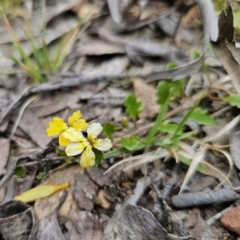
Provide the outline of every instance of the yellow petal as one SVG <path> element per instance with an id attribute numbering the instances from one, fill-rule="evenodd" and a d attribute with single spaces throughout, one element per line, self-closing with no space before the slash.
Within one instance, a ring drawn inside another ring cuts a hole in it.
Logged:
<path id="1" fill-rule="evenodd" d="M 94 165 L 95 163 L 95 155 L 91 148 L 91 146 L 87 146 L 83 153 L 82 154 L 80 160 L 80 164 L 82 168 L 90 167 Z"/>
<path id="2" fill-rule="evenodd" d="M 89 125 L 84 119 L 78 119 L 80 120 L 76 120 L 73 124 L 72 126 L 75 130 L 79 131 L 83 131 L 87 129 Z"/>
<path id="3" fill-rule="evenodd" d="M 65 152 L 67 155 L 68 156 L 75 156 L 81 154 L 79 153 L 83 153 L 82 152 L 86 146 L 86 142 L 82 143 L 83 142 L 79 142 L 77 143 L 72 143 L 66 147 Z"/>
<path id="4" fill-rule="evenodd" d="M 99 139 L 95 140 L 93 146 L 99 150 L 101 151 L 105 151 L 109 150 L 112 146 L 111 140 L 107 138 L 103 139 Z"/>
<path id="5" fill-rule="evenodd" d="M 73 127 L 74 122 L 80 119 L 82 115 L 80 111 L 75 111 L 77 112 L 73 112 L 73 114 L 68 118 L 68 122 L 69 126 Z"/>
<path id="6" fill-rule="evenodd" d="M 22 194 L 15 197 L 14 200 L 18 200 L 26 203 L 34 201 L 40 198 L 42 198 L 47 197 L 51 195 L 57 191 L 70 187 L 68 183 L 63 183 L 65 184 L 57 185 L 42 185 L 31 189 L 23 193 Z"/>
<path id="7" fill-rule="evenodd" d="M 94 123 L 90 125 L 87 130 L 89 142 L 90 141 L 92 144 L 94 141 L 100 133 L 101 132 L 103 128 L 100 123 Z"/>
<path id="8" fill-rule="evenodd" d="M 49 126 L 46 130 L 48 136 L 52 136 L 59 135 L 63 130 L 67 129 L 67 124 L 63 121 L 64 120 L 58 117 L 54 117 L 52 121 L 50 123 L 49 121 Z"/>
<path id="9" fill-rule="evenodd" d="M 59 146 L 61 146 L 65 147 L 69 145 L 70 143 L 71 145 L 71 141 L 68 139 L 64 137 L 63 133 L 64 132 L 60 133 L 59 138 Z"/>
<path id="10" fill-rule="evenodd" d="M 72 142 L 87 141 L 86 138 L 84 138 L 82 133 L 77 131 L 73 128 L 71 128 L 71 127 L 67 129 L 62 133 L 64 137 L 68 139 Z"/>

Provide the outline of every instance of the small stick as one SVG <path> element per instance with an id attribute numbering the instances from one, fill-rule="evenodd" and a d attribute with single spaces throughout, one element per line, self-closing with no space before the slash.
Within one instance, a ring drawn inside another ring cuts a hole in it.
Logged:
<path id="1" fill-rule="evenodd" d="M 209 192 L 202 191 L 191 193 L 187 193 L 173 196 L 171 199 L 172 204 L 176 207 L 179 208 L 184 208 L 196 206 L 200 206 L 202 205 L 219 203 L 223 202 L 234 201 L 238 199 L 240 199 L 240 195 L 239 195 L 234 191 L 233 190 L 224 188 L 216 191 L 207 191 Z"/>

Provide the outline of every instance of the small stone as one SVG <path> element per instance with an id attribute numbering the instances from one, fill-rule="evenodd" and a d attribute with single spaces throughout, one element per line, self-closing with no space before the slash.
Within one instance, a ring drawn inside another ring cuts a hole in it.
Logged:
<path id="1" fill-rule="evenodd" d="M 223 215 L 220 221 L 223 226 L 227 228 L 227 229 L 240 235 L 240 206 L 236 207 L 235 207 L 230 210 Z"/>

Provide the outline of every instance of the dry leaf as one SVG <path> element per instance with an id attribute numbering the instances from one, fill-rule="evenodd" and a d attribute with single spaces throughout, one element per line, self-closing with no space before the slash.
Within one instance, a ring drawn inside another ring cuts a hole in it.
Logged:
<path id="1" fill-rule="evenodd" d="M 147 118 L 147 117 L 151 118 L 155 117 L 158 113 L 159 111 L 159 107 L 156 102 L 157 98 L 156 97 L 156 92 L 155 88 L 150 85 L 145 83 L 142 79 L 138 78 L 132 78 L 133 85 L 135 94 L 141 101 L 143 110 L 139 115 L 140 118 Z"/>
<path id="2" fill-rule="evenodd" d="M 41 185 L 31 189 L 19 195 L 14 198 L 16 200 L 21 201 L 26 203 L 34 201 L 41 198 L 47 197 L 51 195 L 60 190 L 62 190 L 69 187 L 69 184 L 67 183 L 63 183 L 65 184 L 57 185 Z"/>

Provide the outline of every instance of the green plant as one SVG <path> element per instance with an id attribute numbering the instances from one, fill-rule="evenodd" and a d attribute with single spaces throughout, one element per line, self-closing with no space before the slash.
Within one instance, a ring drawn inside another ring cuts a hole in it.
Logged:
<path id="1" fill-rule="evenodd" d="M 21 6 L 21 5 L 23 2 L 23 0 L 1 0 L 0 5 L 1 8 L 4 13 L 11 19 L 11 18 L 22 17 L 22 18 L 26 17 L 26 14 L 23 10 Z M 1 13 L 0 15 L 1 17 Z"/>
<path id="2" fill-rule="evenodd" d="M 58 70 L 61 66 L 65 58 L 73 44 L 77 35 L 79 28 L 79 24 L 73 29 L 72 29 L 62 37 L 62 38 L 55 42 L 55 46 L 51 48 L 48 46 L 44 38 L 45 30 L 41 37 L 35 38 L 31 32 L 24 32 L 31 46 L 32 56 L 27 53 L 15 34 L 13 29 L 8 19 L 2 10 L 3 19 L 10 35 L 11 35 L 13 48 L 15 50 L 16 54 L 9 54 L 9 58 L 13 60 L 18 67 L 28 74 L 32 81 L 38 83 L 47 82 L 49 74 Z M 45 18 L 44 14 L 43 14 L 43 26 L 45 26 Z M 44 7 L 43 8 L 43 13 L 44 13 Z"/>
<path id="3" fill-rule="evenodd" d="M 201 95 L 196 99 L 191 108 L 183 112 L 182 119 L 179 123 L 173 123 L 165 116 L 168 116 L 169 106 L 176 98 L 181 96 L 184 84 L 184 80 L 175 81 L 168 80 L 159 83 L 156 92 L 157 98 L 157 102 L 160 108 L 159 113 L 153 123 L 149 125 L 148 132 L 144 138 L 137 134 L 138 130 L 127 136 L 123 136 L 120 141 L 120 145 L 118 148 L 104 154 L 105 157 L 119 156 L 128 153 L 136 152 L 140 150 L 144 151 L 145 148 L 150 149 L 155 149 L 154 153 L 141 154 L 136 156 L 131 156 L 121 161 L 108 170 L 109 171 L 122 164 L 124 171 L 148 162 L 156 160 L 163 157 L 169 156 L 189 167 L 183 186 L 184 187 L 189 179 L 196 170 L 204 174 L 217 175 L 221 177 L 230 184 L 228 178 L 231 171 L 231 157 L 227 156 L 227 154 L 216 146 L 210 145 L 203 139 L 198 139 L 194 136 L 196 131 L 186 131 L 185 125 L 190 120 L 192 120 L 199 124 L 206 125 L 212 125 L 215 123 L 214 118 L 207 113 L 207 111 L 199 106 L 202 99 L 206 95 L 206 91 L 203 91 Z M 209 149 L 223 153 L 229 161 L 230 165 L 230 169 L 227 177 L 220 171 L 213 166 L 204 161 L 205 152 Z M 134 122 L 136 120 L 141 108 L 141 104 L 133 94 L 126 97 L 127 100 L 134 99 L 131 101 L 125 101 L 126 112 Z M 199 148 L 204 150 L 192 149 L 188 143 L 190 142 L 195 142 Z M 124 167 L 126 162 L 133 162 L 126 167 Z M 114 143 L 119 145 L 119 140 Z"/>

